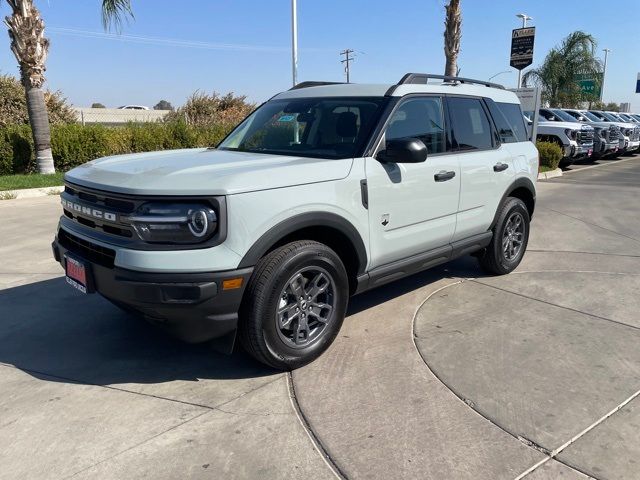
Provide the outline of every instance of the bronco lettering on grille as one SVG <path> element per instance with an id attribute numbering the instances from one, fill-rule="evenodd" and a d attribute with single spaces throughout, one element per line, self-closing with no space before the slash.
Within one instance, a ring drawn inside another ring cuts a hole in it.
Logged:
<path id="1" fill-rule="evenodd" d="M 67 209 L 71 211 L 99 219 L 103 219 L 109 221 L 116 222 L 117 218 L 116 214 L 88 207 L 63 199 L 61 199 L 62 206 Z"/>

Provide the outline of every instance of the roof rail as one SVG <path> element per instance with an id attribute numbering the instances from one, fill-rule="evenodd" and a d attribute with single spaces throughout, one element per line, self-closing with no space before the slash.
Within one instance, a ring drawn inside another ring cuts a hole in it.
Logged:
<path id="1" fill-rule="evenodd" d="M 444 80 L 444 82 L 474 84 L 495 88 L 504 89 L 506 88 L 502 85 L 485 81 L 453 76 L 449 76 L 415 73 L 408 73 L 401 78 L 397 85 L 410 84 L 427 84 L 430 79 Z"/>
<path id="2" fill-rule="evenodd" d="M 299 83 L 294 86 L 288 90 L 294 90 L 312 87 L 321 86 L 331 85 L 344 84 L 344 82 L 319 81 L 306 81 Z"/>

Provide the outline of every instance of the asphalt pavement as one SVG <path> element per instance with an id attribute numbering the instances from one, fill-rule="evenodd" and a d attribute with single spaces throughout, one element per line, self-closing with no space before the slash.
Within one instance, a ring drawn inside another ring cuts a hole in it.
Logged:
<path id="1" fill-rule="evenodd" d="M 640 294 L 640 157 L 577 171 L 540 184 L 528 253 L 517 271 L 505 277 L 485 277 L 472 258 L 465 258 L 353 298 L 342 332 L 330 350 L 313 364 L 288 374 L 268 370 L 241 352 L 224 357 L 205 345 L 185 345 L 126 314 L 97 295 L 84 296 L 65 285 L 61 269 L 51 257 L 50 245 L 60 211 L 57 197 L 0 201 L 0 402 L 0 479 L 48 478 L 211 478 L 532 479 L 640 479 Z"/>

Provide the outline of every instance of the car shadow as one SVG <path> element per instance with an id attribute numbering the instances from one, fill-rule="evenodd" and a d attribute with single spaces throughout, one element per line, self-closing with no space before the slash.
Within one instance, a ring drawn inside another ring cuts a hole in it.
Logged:
<path id="1" fill-rule="evenodd" d="M 231 355 L 218 354 L 209 344 L 192 345 L 181 342 L 133 315 L 126 313 L 98 295 L 83 295 L 68 286 L 63 277 L 0 290 L 0 363 L 14 366 L 37 378 L 44 378 L 50 381 L 85 383 L 94 385 L 141 384 L 154 384 L 178 380 L 197 381 L 204 379 L 236 379 L 253 378 L 272 375 L 277 372 L 260 364 L 239 348 Z M 475 261 L 470 256 L 436 268 L 386 285 L 354 297 L 350 302 L 349 315 L 373 308 L 393 298 L 448 276 L 479 276 L 480 272 Z"/>

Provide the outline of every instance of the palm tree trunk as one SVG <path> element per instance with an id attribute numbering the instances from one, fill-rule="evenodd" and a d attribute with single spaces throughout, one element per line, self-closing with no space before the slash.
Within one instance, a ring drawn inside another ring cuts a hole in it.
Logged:
<path id="1" fill-rule="evenodd" d="M 33 136 L 36 153 L 36 161 L 38 173 L 48 174 L 55 173 L 55 170 L 50 141 L 50 129 L 48 115 L 44 95 L 42 88 L 32 87 L 29 82 L 23 82 L 25 86 L 28 114 Z"/>
<path id="2" fill-rule="evenodd" d="M 458 72 L 457 60 L 460 49 L 461 31 L 461 17 L 460 0 L 451 0 L 446 7 L 446 13 L 444 39 L 444 49 L 446 61 L 445 70 L 445 76 L 456 76 Z"/>
<path id="3" fill-rule="evenodd" d="M 5 18 L 5 23 L 9 28 L 8 32 L 11 42 L 11 49 L 20 65 L 20 77 L 25 90 L 28 111 L 36 152 L 38 172 L 49 174 L 55 171 L 50 142 L 50 130 L 47 111 L 42 87 L 45 81 L 44 73 L 46 69 L 45 64 L 49 46 L 49 41 L 44 35 L 45 26 L 38 10 L 33 4 L 33 0 L 6 0 L 12 10 L 12 15 Z"/>

